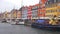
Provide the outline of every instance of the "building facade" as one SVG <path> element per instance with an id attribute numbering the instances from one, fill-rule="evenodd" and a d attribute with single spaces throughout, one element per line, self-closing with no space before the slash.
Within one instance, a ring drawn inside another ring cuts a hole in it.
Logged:
<path id="1" fill-rule="evenodd" d="M 60 8 L 59 8 L 60 6 L 57 5 L 59 4 L 59 0 L 49 0 L 50 2 L 47 2 L 47 4 L 46 4 L 46 14 L 45 15 L 46 15 L 46 17 L 53 17 L 54 15 L 59 16 L 59 13 L 60 13 L 59 9 L 60 10 Z M 52 2 L 51 2 L 52 1 Z M 52 3 L 52 4 L 51 4 Z"/>
<path id="2" fill-rule="evenodd" d="M 21 19 L 21 15 L 22 17 L 21 12 L 21 11 L 18 10 L 17 13 L 17 19 Z"/>
<path id="3" fill-rule="evenodd" d="M 22 11 L 21 14 L 22 12 L 21 16 L 22 14 L 22 19 L 27 19 L 28 13 L 28 7 L 22 7 Z"/>
<path id="4" fill-rule="evenodd" d="M 28 14 L 27 18 L 30 19 L 32 18 L 32 6 L 29 6 L 28 9 L 28 13 L 26 14 Z"/>
<path id="5" fill-rule="evenodd" d="M 21 12 L 22 11 L 16 10 L 18 9 L 13 9 L 11 12 L 11 18 L 14 19 L 21 19 L 21 15 L 22 17 Z"/>

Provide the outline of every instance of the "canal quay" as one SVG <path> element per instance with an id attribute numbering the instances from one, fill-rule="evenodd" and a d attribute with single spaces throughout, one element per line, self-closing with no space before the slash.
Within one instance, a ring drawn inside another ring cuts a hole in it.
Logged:
<path id="1" fill-rule="evenodd" d="M 0 23 L 0 34 L 60 34 L 60 31 L 52 31 L 39 29 L 30 27 L 30 26 L 18 25 L 13 25 L 6 23 Z"/>

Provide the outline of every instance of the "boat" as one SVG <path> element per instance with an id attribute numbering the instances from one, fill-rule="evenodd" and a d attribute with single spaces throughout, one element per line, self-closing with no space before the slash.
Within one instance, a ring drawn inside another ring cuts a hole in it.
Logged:
<path id="1" fill-rule="evenodd" d="M 55 30 L 60 30 L 60 22 L 59 24 L 60 20 L 59 18 L 58 20 L 58 24 L 56 25 L 49 24 L 50 19 L 49 21 L 49 19 L 39 19 L 35 20 L 35 22 L 31 24 L 31 27 L 42 29 L 46 29 Z"/>

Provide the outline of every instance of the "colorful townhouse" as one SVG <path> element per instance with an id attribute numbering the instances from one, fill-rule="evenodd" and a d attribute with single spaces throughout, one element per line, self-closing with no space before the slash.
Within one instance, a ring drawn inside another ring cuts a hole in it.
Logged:
<path id="1" fill-rule="evenodd" d="M 59 3 L 60 1 L 58 0 L 49 0 L 46 4 L 46 15 L 45 13 L 46 17 L 53 17 L 54 15 L 59 16 L 60 14 L 59 15 L 60 11 L 60 10 L 59 6 L 60 7 Z"/>

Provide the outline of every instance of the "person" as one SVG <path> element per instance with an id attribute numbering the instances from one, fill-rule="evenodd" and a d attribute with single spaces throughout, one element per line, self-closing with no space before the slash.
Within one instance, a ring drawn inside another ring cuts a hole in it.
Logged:
<path id="1" fill-rule="evenodd" d="M 57 25 L 58 20 L 57 22 L 57 17 L 58 16 L 54 15 L 53 18 L 50 19 L 49 24 L 53 25 Z M 55 18 L 56 18 L 56 19 L 55 20 Z"/>

